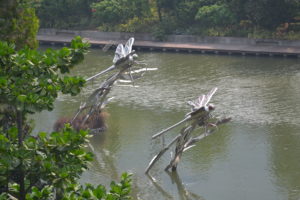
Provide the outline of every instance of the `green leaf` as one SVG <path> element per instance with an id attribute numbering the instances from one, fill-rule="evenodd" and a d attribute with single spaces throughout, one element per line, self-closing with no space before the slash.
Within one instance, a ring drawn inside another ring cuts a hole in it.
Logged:
<path id="1" fill-rule="evenodd" d="M 7 82 L 6 77 L 0 77 L 0 84 L 2 87 L 7 85 Z"/>
<path id="2" fill-rule="evenodd" d="M 45 132 L 41 132 L 40 131 L 39 136 L 42 140 L 46 138 L 47 137 L 47 133 Z"/>
<path id="3" fill-rule="evenodd" d="M 99 186 L 93 191 L 93 195 L 94 194 L 96 198 L 100 199 L 104 197 L 106 193 L 106 191 L 104 187 L 103 186 Z"/>
<path id="4" fill-rule="evenodd" d="M 17 99 L 21 102 L 25 102 L 25 101 L 27 97 L 26 95 L 18 95 Z"/>

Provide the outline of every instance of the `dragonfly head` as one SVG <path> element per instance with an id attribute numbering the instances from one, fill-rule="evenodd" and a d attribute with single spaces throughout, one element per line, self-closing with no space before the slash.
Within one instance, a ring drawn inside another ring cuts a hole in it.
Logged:
<path id="1" fill-rule="evenodd" d="M 134 58 L 135 59 L 139 56 L 136 54 L 132 54 L 134 55 L 129 55 L 128 61 L 129 60 L 130 62 L 134 62 Z"/>
<path id="2" fill-rule="evenodd" d="M 215 108 L 216 107 L 212 104 L 207 104 L 209 105 L 205 106 L 205 110 L 208 112 L 213 111 Z"/>

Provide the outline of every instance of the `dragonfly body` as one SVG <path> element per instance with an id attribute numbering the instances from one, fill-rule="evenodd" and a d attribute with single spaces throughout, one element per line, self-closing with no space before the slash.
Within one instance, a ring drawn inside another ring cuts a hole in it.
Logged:
<path id="1" fill-rule="evenodd" d="M 114 58 L 113 59 L 113 65 L 95 75 L 91 77 L 86 79 L 86 81 L 89 81 L 97 77 L 115 69 L 129 69 L 134 63 L 134 58 L 137 57 L 134 50 L 132 50 L 132 46 L 134 42 L 134 38 L 130 38 L 126 43 L 124 47 L 123 44 L 119 44 L 116 49 Z"/>
<path id="2" fill-rule="evenodd" d="M 192 111 L 186 114 L 184 119 L 169 127 L 152 136 L 152 139 L 154 139 L 165 133 L 174 128 L 188 121 L 193 120 L 197 120 L 199 126 L 204 126 L 206 125 L 208 120 L 210 117 L 210 112 L 214 110 L 215 108 L 213 104 L 208 104 L 211 98 L 217 90 L 217 88 L 213 88 L 207 95 L 202 95 L 194 101 L 189 101 L 188 104 L 193 107 L 191 109 Z"/>

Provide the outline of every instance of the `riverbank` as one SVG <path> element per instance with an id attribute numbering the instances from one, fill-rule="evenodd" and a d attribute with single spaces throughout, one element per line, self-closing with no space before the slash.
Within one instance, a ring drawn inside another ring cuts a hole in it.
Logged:
<path id="1" fill-rule="evenodd" d="M 111 32 L 87 31 L 66 30 L 48 29 L 40 29 L 37 37 L 40 43 L 40 44 L 63 45 L 67 45 L 71 41 L 73 37 L 79 35 L 89 41 L 92 47 L 99 48 L 103 48 L 104 46 L 109 44 L 115 46 L 119 43 L 124 43 L 129 37 L 135 37 L 136 41 L 134 46 L 137 50 L 164 51 L 187 52 L 217 54 L 240 55 L 271 56 L 293 57 L 300 58 L 300 40 L 284 40 L 262 39 L 237 38 L 231 37 L 206 37 L 187 35 L 171 35 L 167 36 L 165 41 L 163 42 L 156 41 L 154 37 L 149 34 L 143 34 Z"/>

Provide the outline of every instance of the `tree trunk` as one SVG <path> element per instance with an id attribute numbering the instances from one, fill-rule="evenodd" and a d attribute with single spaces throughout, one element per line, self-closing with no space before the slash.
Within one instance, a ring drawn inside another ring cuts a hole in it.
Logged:
<path id="1" fill-rule="evenodd" d="M 23 143 L 23 121 L 22 112 L 17 110 L 16 113 L 17 128 L 18 130 L 18 141 L 19 147 L 21 147 Z"/>
<path id="2" fill-rule="evenodd" d="M 19 148 L 22 148 L 23 146 L 23 138 L 24 140 L 23 131 L 23 115 L 21 111 L 18 111 L 16 108 L 16 117 L 18 133 L 18 142 Z M 26 197 L 25 190 L 25 177 L 23 169 L 23 162 L 22 159 L 19 168 L 19 172 L 20 174 L 18 178 L 19 180 L 20 187 L 19 196 L 20 200 L 25 200 L 25 195 Z"/>
<path id="3" fill-rule="evenodd" d="M 153 5 L 151 6 L 155 7 L 158 15 L 159 20 L 161 23 L 162 19 L 161 6 L 161 2 L 159 0 L 155 0 L 154 2 L 153 0 Z"/>
<path id="4" fill-rule="evenodd" d="M 161 8 L 159 7 L 157 8 L 159 20 L 161 23 L 162 19 Z"/>

